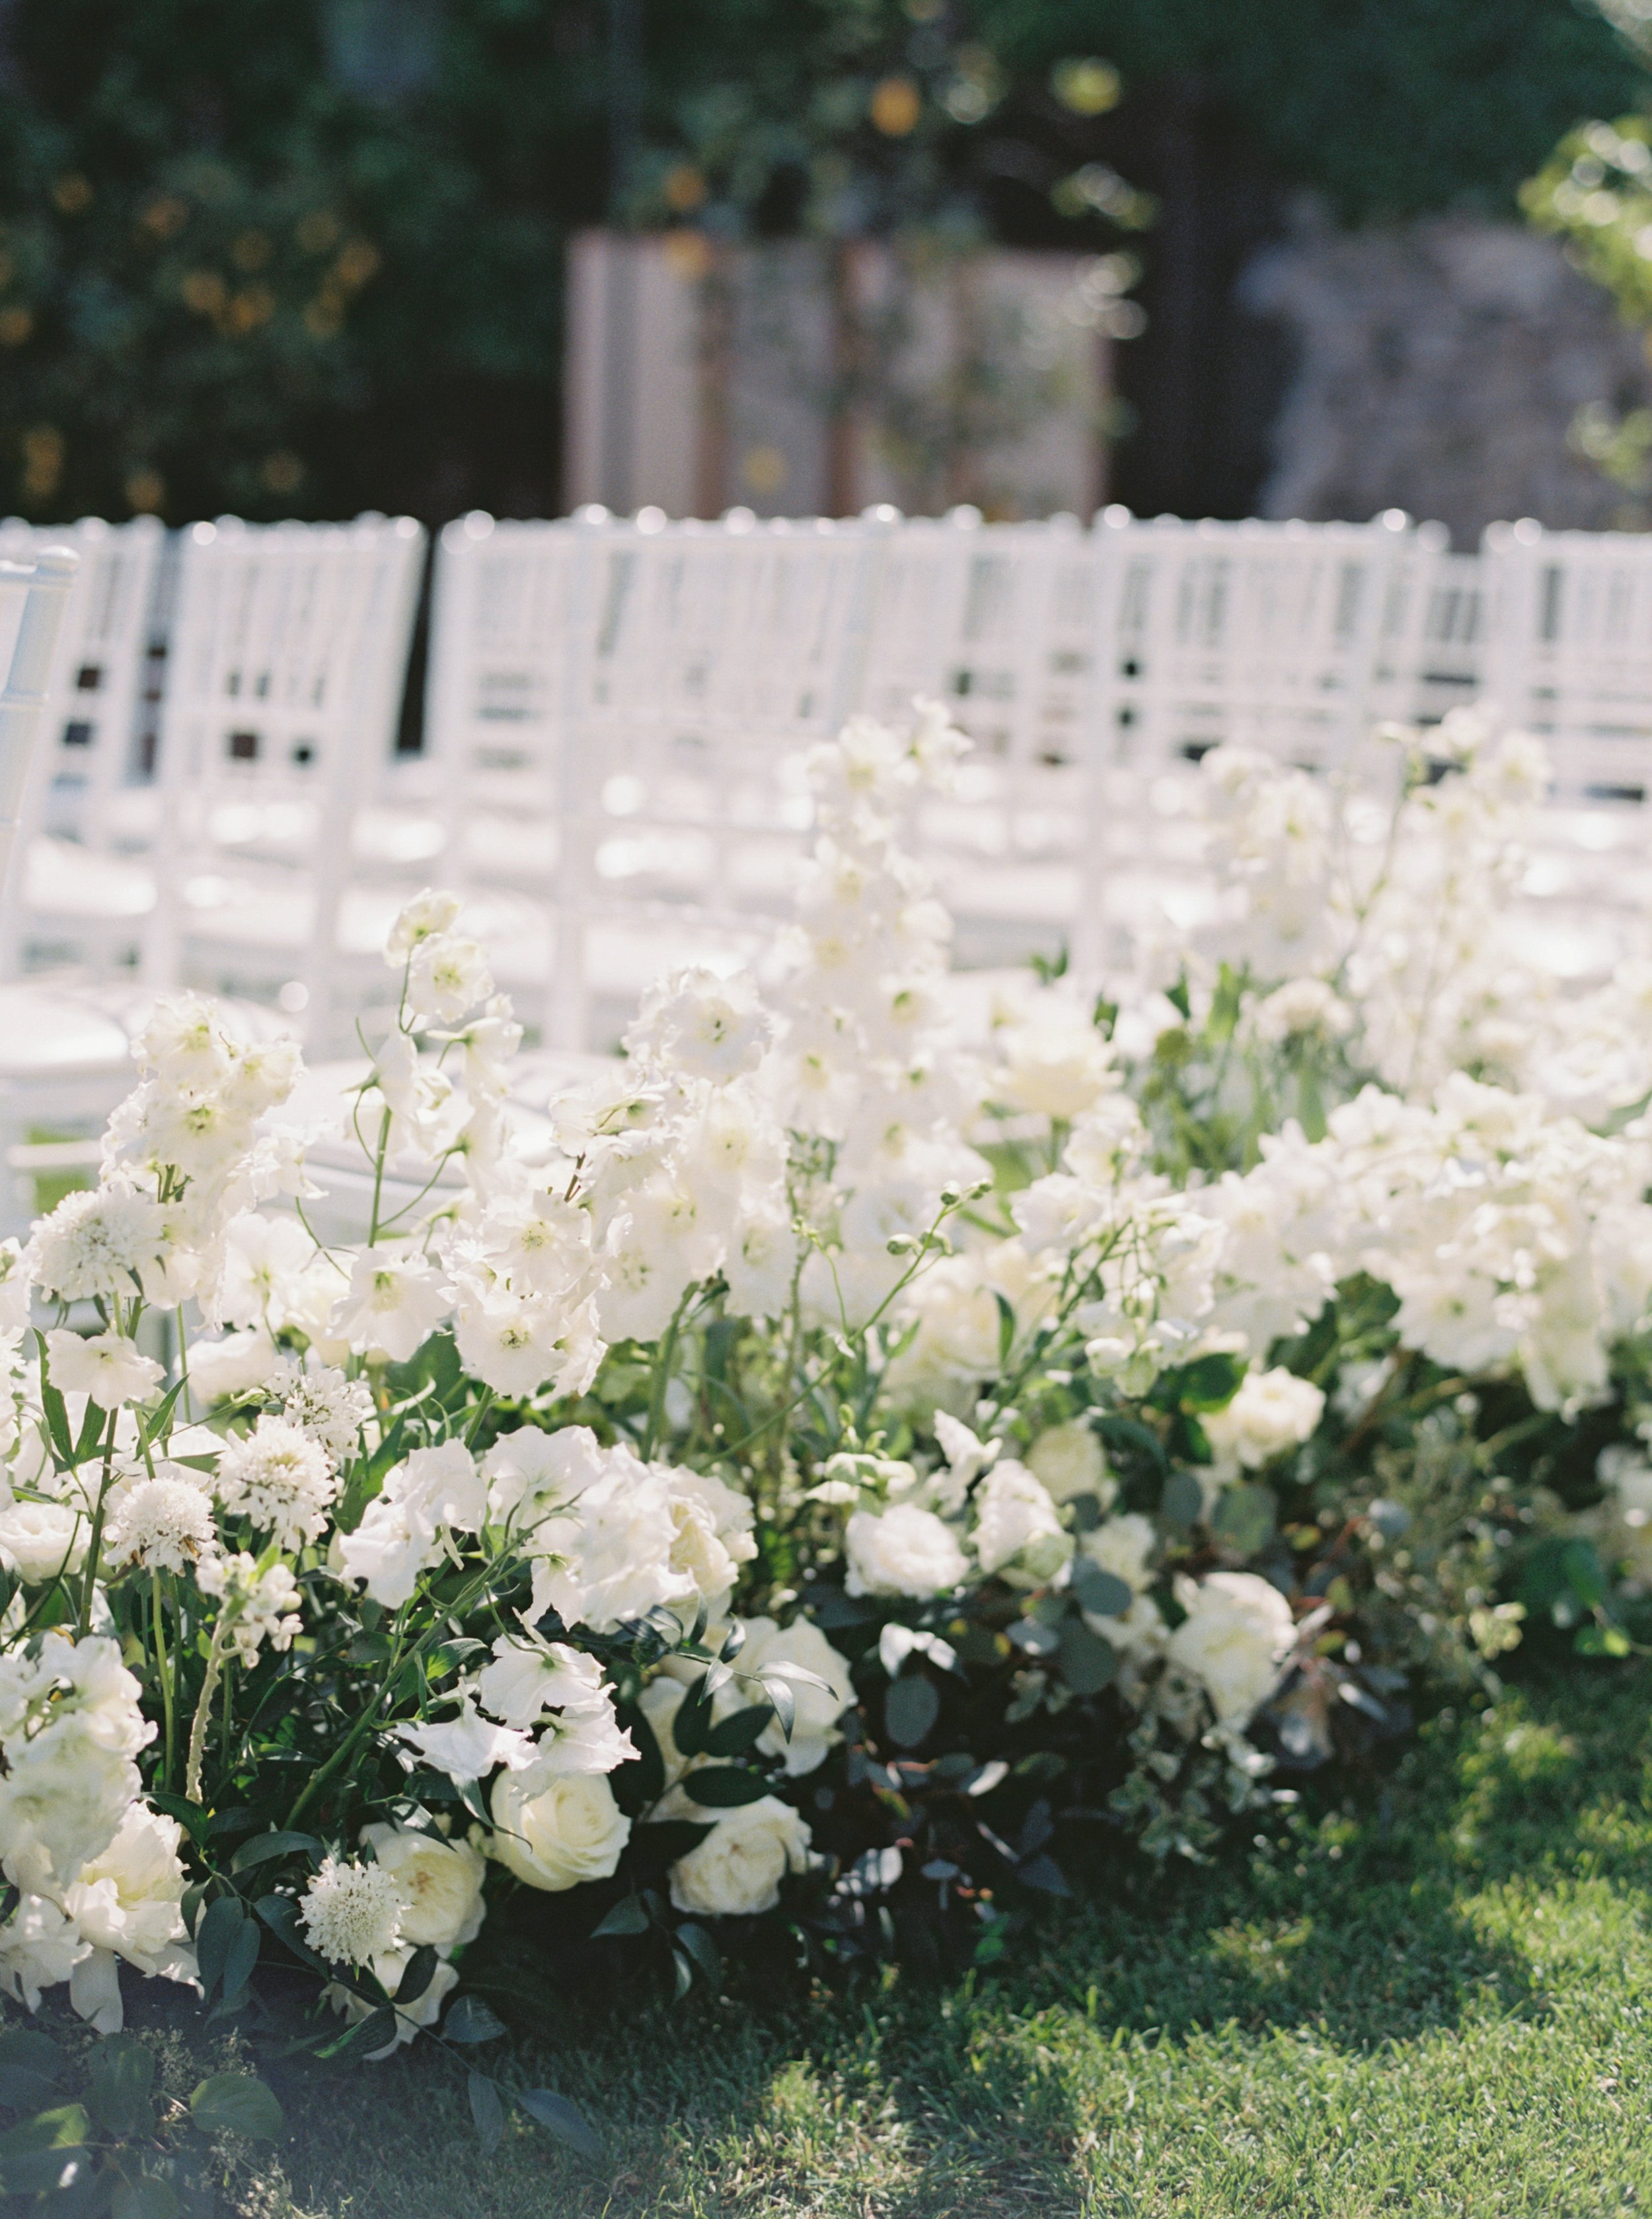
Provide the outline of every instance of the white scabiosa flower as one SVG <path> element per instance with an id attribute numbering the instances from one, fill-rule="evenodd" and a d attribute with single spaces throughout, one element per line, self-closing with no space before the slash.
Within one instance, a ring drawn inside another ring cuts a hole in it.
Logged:
<path id="1" fill-rule="evenodd" d="M 246 1517 L 258 1532 L 270 1534 L 283 1551 L 294 1551 L 320 1535 L 338 1482 L 326 1451 L 289 1420 L 264 1414 L 251 1434 L 228 1439 L 218 1458 L 217 1495 L 227 1512 Z"/>
<path id="2" fill-rule="evenodd" d="M 134 1563 L 145 1569 L 180 1572 L 204 1565 L 217 1550 L 217 1537 L 210 1498 L 187 1467 L 162 1463 L 152 1476 L 139 1478 L 115 1496 L 104 1536 L 104 1545 L 111 1564 Z"/>
<path id="3" fill-rule="evenodd" d="M 28 1278 L 48 1296 L 62 1301 L 123 1298 L 140 1291 L 144 1271 L 158 1267 L 165 1246 L 165 1214 L 152 1200 L 119 1184 L 105 1184 L 94 1190 L 71 1193 L 35 1228 L 24 1257 Z"/>
<path id="4" fill-rule="evenodd" d="M 56 1328 L 46 1335 L 51 1382 L 64 1394 L 84 1393 L 106 1411 L 115 1410 L 131 1402 L 146 1399 L 165 1376 L 161 1365 L 142 1354 L 133 1341 L 112 1330 L 85 1337 L 66 1328 Z"/>
<path id="5" fill-rule="evenodd" d="M 400 1942 L 404 1897 L 392 1873 L 376 1864 L 355 1861 L 342 1862 L 329 1854 L 309 1884 L 300 1906 L 300 1917 L 312 1947 L 329 1964 L 365 1965 L 378 1955 L 395 1949 Z"/>
<path id="6" fill-rule="evenodd" d="M 289 1358 L 270 1381 L 271 1391 L 282 1398 L 283 1417 L 322 1448 L 335 1464 L 342 1464 L 357 1451 L 362 1428 L 373 1414 L 373 1395 L 364 1381 L 351 1381 L 337 1367 L 316 1364 L 303 1369 Z"/>

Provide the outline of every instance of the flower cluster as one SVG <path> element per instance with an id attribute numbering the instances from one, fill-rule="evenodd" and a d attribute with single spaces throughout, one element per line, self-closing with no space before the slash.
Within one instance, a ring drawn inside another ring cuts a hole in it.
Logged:
<path id="1" fill-rule="evenodd" d="M 342 1095 L 363 1172 L 333 1193 L 277 1115 L 298 1074 L 291 1044 L 239 1041 L 205 1004 L 164 1004 L 140 1041 L 139 1086 L 112 1122 L 101 1178 L 1 1253 L 0 1864 L 16 1894 L 0 1925 L 0 1984 L 31 2006 L 54 1984 L 102 2028 L 119 2024 L 118 1961 L 237 1996 L 261 1949 L 313 1974 L 338 2020 L 291 2037 L 388 2054 L 506 1952 L 652 1949 L 680 1982 L 779 1911 L 817 1964 L 910 1941 L 995 1952 L 1038 1892 L 1066 1889 L 1113 1841 L 1202 1855 L 1239 1812 L 1253 1831 L 1300 1773 L 1404 1731 L 1411 1671 L 1485 1678 L 1529 1625 L 1609 1656 L 1627 1647 L 1652 1577 L 1652 1134 L 1634 1113 L 1652 1081 L 1622 1034 L 1649 973 L 1628 964 L 1574 991 L 1516 992 L 1512 911 L 1542 765 L 1528 744 L 1458 718 L 1384 800 L 1220 749 L 1196 774 L 1208 834 L 1203 917 L 1177 942 L 1151 928 L 1127 979 L 1002 979 L 965 998 L 948 979 L 948 920 L 902 846 L 902 824 L 948 776 L 961 742 L 929 711 L 905 734 L 858 721 L 805 764 L 817 825 L 793 923 L 767 972 L 674 971 L 647 993 L 613 1067 L 524 1118 L 520 1029 L 450 896 L 421 894 L 390 935 L 396 1014 Z"/>

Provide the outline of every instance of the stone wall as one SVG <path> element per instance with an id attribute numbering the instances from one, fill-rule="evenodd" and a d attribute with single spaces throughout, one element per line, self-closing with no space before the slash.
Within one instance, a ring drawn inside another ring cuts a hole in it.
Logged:
<path id="1" fill-rule="evenodd" d="M 1639 335 L 1624 326 L 1608 295 L 1570 269 L 1558 244 L 1517 226 L 1456 215 L 1351 233 L 1336 232 L 1311 209 L 1298 212 L 1289 239 L 1260 252 L 1240 279 L 1239 306 L 1277 321 L 1294 342 L 1297 366 L 1271 431 L 1273 468 L 1259 498 L 1263 515 L 1360 520 L 1391 506 L 1445 522 L 1458 549 L 1473 549 L 1488 521 L 1531 514 L 1551 528 L 1645 527 L 1645 510 L 1568 446 L 1568 432 L 1580 408 L 1600 403 L 1617 413 L 1652 402 L 1652 376 Z"/>

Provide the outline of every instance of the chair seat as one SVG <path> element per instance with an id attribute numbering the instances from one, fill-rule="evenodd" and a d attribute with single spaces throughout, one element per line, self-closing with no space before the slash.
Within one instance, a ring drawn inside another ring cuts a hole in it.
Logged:
<path id="1" fill-rule="evenodd" d="M 89 849 L 71 840 L 42 836 L 30 842 L 26 861 L 24 898 L 29 918 L 94 925 L 137 922 L 148 915 L 154 906 L 156 890 L 152 872 L 132 859 Z"/>

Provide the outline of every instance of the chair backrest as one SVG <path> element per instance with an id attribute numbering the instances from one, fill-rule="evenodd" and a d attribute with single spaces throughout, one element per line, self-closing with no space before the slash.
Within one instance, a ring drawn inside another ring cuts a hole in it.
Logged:
<path id="1" fill-rule="evenodd" d="M 1116 507 L 1100 515 L 1100 751 L 1102 761 L 1140 770 L 1191 761 L 1221 742 L 1245 744 L 1316 770 L 1343 762 L 1369 716 L 1394 563 L 1409 537 L 1408 519 L 1392 511 L 1369 525 L 1318 523 L 1140 521 Z"/>
<path id="2" fill-rule="evenodd" d="M 190 942 L 211 938 L 213 913 L 295 895 L 304 911 L 298 947 L 283 942 L 270 957 L 303 991 L 307 1022 L 321 1036 L 338 966 L 338 918 L 349 863 L 351 821 L 393 745 L 421 576 L 424 531 L 413 519 L 366 516 L 351 524 L 249 525 L 232 518 L 194 525 L 183 534 L 161 747 L 166 862 L 144 963 L 152 983 L 167 985 L 181 974 Z"/>
<path id="3" fill-rule="evenodd" d="M 116 800 L 122 788 L 149 771 L 138 756 L 142 728 L 158 693 L 157 675 L 161 658 L 155 622 L 167 537 L 158 519 L 145 515 L 119 526 L 90 518 L 63 528 L 34 526 L 11 518 L 0 524 L 0 558 L 26 562 L 47 546 L 69 546 L 80 559 L 59 626 L 47 713 L 49 743 L 37 749 L 23 812 L 30 828 L 71 834 L 96 850 L 112 844 Z"/>
<path id="4" fill-rule="evenodd" d="M 8 674 L 0 698 L 0 890 L 9 891 L 23 800 L 47 703 L 60 628 L 79 563 L 72 548 L 52 547 L 40 550 L 27 562 L 0 560 L 0 655 Z"/>
<path id="5" fill-rule="evenodd" d="M 648 970 L 724 947 L 732 959 L 767 938 L 788 904 L 795 863 L 812 813 L 799 762 L 806 746 L 834 734 L 856 702 L 887 524 L 879 519 L 761 522 L 738 510 L 718 523 L 668 523 L 657 511 L 624 523 L 589 512 L 575 522 L 573 656 L 557 797 L 559 850 L 554 885 L 556 947 L 546 1036 L 559 1048 L 592 1046 L 595 1000 L 609 991 L 623 1000 Z M 618 948 L 615 928 L 637 944 Z"/>
<path id="6" fill-rule="evenodd" d="M 1652 538 L 1630 533 L 1550 532 L 1528 519 L 1489 526 L 1483 540 L 1487 607 L 1486 692 L 1494 706 L 1512 723 L 1542 737 L 1550 746 L 1556 800 L 1643 806 L 1652 800 Z"/>

